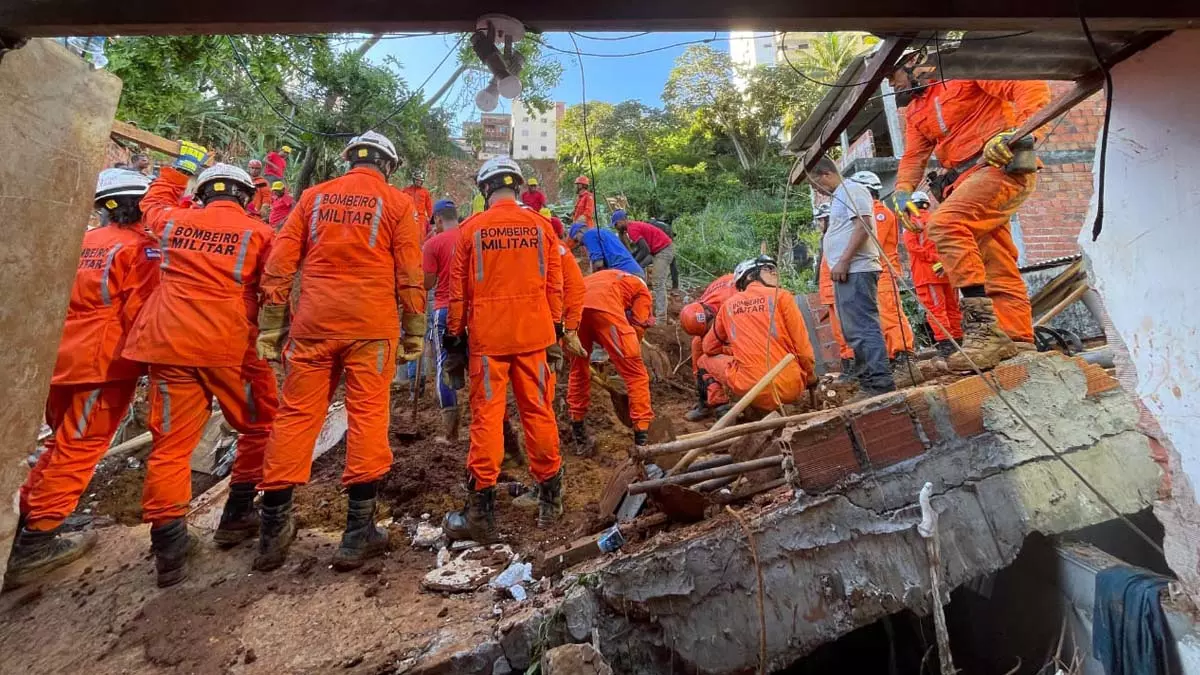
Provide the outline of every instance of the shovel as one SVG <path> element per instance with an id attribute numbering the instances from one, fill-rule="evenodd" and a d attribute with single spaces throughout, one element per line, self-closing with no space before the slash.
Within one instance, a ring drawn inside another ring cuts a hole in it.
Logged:
<path id="1" fill-rule="evenodd" d="M 410 412 L 410 423 L 408 429 L 397 432 L 397 437 L 402 440 L 409 441 L 419 440 L 424 437 L 417 427 L 417 416 L 420 404 L 421 397 L 421 387 L 423 374 L 422 369 L 425 354 L 424 349 L 416 362 L 415 375 L 412 383 L 413 391 L 413 397 L 412 406 Z M 402 366 L 407 368 L 407 362 Z"/>
<path id="2" fill-rule="evenodd" d="M 614 409 L 621 423 L 628 428 L 634 428 L 629 410 L 629 397 L 623 386 L 618 386 L 612 383 L 609 377 L 603 374 L 593 363 L 590 367 L 591 381 L 608 392 Z"/>

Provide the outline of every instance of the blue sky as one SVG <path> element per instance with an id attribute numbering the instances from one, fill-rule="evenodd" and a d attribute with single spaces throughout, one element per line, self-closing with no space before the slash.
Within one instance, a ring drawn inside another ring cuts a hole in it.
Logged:
<path id="1" fill-rule="evenodd" d="M 674 61 L 687 47 L 678 43 L 713 39 L 714 32 L 701 33 L 583 33 L 576 36 L 583 59 L 588 99 L 612 102 L 635 99 L 652 106 L 662 106 L 661 93 Z M 457 40 L 457 36 L 436 35 L 428 36 L 384 39 L 368 56 L 378 62 L 391 55 L 401 62 L 403 75 L 410 86 L 417 86 L 434 72 L 424 92 L 428 95 L 441 86 L 456 66 L 453 57 L 435 71 L 435 67 Z M 581 101 L 580 71 L 570 36 L 565 33 L 547 33 L 540 38 L 552 47 L 572 53 L 567 54 L 546 50 L 551 57 L 559 60 L 564 66 L 563 77 L 553 93 L 555 99 L 571 105 Z M 465 83 L 459 82 L 444 100 L 462 103 L 452 106 L 458 122 L 478 118 L 479 112 L 473 103 L 474 91 L 466 91 Z M 715 33 L 717 39 L 709 43 L 713 48 L 728 51 L 728 33 Z M 661 50 L 648 54 L 619 58 L 590 57 L 585 54 L 627 54 L 647 50 Z M 499 111 L 509 111 L 510 105 L 503 99 Z M 626 35 L 629 39 L 611 40 Z"/>

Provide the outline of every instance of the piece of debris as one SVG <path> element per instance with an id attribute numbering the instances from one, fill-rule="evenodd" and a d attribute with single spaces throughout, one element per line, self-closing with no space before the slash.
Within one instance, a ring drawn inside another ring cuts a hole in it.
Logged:
<path id="1" fill-rule="evenodd" d="M 436 567 L 441 568 L 450 562 L 451 558 L 451 554 L 449 549 L 443 546 L 443 547 L 439 549 L 436 559 Z"/>
<path id="2" fill-rule="evenodd" d="M 449 549 L 453 552 L 458 552 L 479 547 L 480 543 L 470 540 L 459 540 L 451 543 Z"/>
<path id="3" fill-rule="evenodd" d="M 412 547 L 417 548 L 435 548 L 443 536 L 443 531 L 441 527 L 432 524 L 428 522 L 422 521 L 417 525 L 415 533 L 412 540 Z"/>
<path id="4" fill-rule="evenodd" d="M 612 675 L 614 671 L 608 664 L 598 650 L 589 643 L 564 645 L 550 650 L 543 654 L 540 663 L 540 675 Z"/>
<path id="5" fill-rule="evenodd" d="M 532 563 L 513 562 L 509 567 L 489 581 L 488 586 L 495 590 L 506 590 L 512 598 L 518 601 L 526 600 L 527 594 L 521 583 L 533 583 Z"/>
<path id="6" fill-rule="evenodd" d="M 446 564 L 428 572 L 422 581 L 422 587 L 427 590 L 443 592 L 471 592 L 477 590 L 502 571 L 514 560 L 512 548 L 502 544 L 496 544 L 486 548 L 475 548 L 464 552 Z"/>

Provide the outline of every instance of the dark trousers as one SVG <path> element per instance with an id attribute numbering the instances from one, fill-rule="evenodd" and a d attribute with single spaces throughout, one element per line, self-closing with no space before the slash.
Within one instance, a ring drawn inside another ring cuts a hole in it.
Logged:
<path id="1" fill-rule="evenodd" d="M 851 272 L 846 282 L 834 282 L 835 303 L 844 338 L 855 354 L 855 370 L 861 388 L 872 393 L 878 393 L 895 390 L 895 386 L 880 322 L 877 300 L 877 291 L 879 272 Z"/>

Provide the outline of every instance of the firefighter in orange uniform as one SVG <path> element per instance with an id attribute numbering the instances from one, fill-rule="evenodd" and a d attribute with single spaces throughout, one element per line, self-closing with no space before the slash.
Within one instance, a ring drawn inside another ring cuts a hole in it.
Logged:
<path id="1" fill-rule="evenodd" d="M 900 225 L 897 216 L 879 199 L 883 186 L 878 176 L 871 171 L 859 171 L 848 178 L 866 187 L 873 198 L 873 217 L 876 228 L 876 237 L 887 262 L 881 261 L 882 268 L 877 287 L 877 299 L 881 328 L 897 387 L 912 386 L 923 381 L 919 368 L 915 366 L 915 338 L 910 324 L 902 308 L 899 287 L 891 270 L 903 271 L 899 254 Z"/>
<path id="2" fill-rule="evenodd" d="M 581 175 L 575 179 L 574 183 L 576 187 L 577 197 L 571 223 L 585 222 L 587 228 L 595 227 L 595 200 L 590 188 L 590 181 L 588 177 Z"/>
<path id="3" fill-rule="evenodd" d="M 271 188 L 269 182 L 262 176 L 263 168 L 262 161 L 252 158 L 247 164 L 247 172 L 254 181 L 255 189 L 255 195 L 247 206 L 247 213 L 252 216 L 267 221 L 271 203 Z"/>
<path id="4" fill-rule="evenodd" d="M 411 184 L 400 191 L 409 196 L 413 203 L 419 221 L 422 225 L 421 230 L 423 240 L 429 232 L 429 227 L 432 222 L 433 215 L 433 202 L 431 193 L 424 185 L 425 175 L 420 169 L 414 169 L 411 173 Z"/>
<path id="5" fill-rule="evenodd" d="M 760 410 L 773 410 L 780 404 L 794 403 L 808 387 L 816 384 L 813 350 L 799 309 L 791 293 L 779 288 L 775 261 L 766 255 L 739 263 L 733 274 L 738 292 L 725 301 L 713 328 L 704 338 L 704 352 L 700 365 L 736 396 L 743 396 L 787 353 L 795 354 L 795 358 L 750 405 Z"/>
<path id="6" fill-rule="evenodd" d="M 634 444 L 639 446 L 648 443 L 648 429 L 654 418 L 650 399 L 649 376 L 641 355 L 641 341 L 646 328 L 654 324 L 652 297 L 642 277 L 611 268 L 593 273 L 584 279 L 586 288 L 579 338 L 584 356 L 573 358 L 568 389 L 568 403 L 572 424 L 573 439 L 577 447 L 586 451 L 593 446 L 584 422 L 590 402 L 590 353 L 594 344 L 599 343 L 608 355 L 627 388 Z"/>
<path id="7" fill-rule="evenodd" d="M 346 527 L 333 560 L 335 570 L 351 570 L 386 551 L 389 537 L 375 525 L 377 482 L 391 469 L 392 455 L 388 437 L 391 386 L 398 350 L 406 363 L 421 357 L 426 326 L 426 300 L 420 243 L 424 225 L 418 222 L 411 199 L 386 181 L 401 161 L 390 139 L 370 130 L 350 141 L 342 154 L 351 167 L 346 174 L 307 189 L 279 232 L 264 274 L 264 303 L 259 316 L 259 353 L 269 359 L 283 358 L 286 367 L 280 411 L 267 446 L 261 487 L 264 493 L 259 549 L 253 568 L 264 572 L 283 565 L 296 530 L 292 512 L 293 488 L 309 481 L 313 450 L 338 378 L 345 376 L 345 400 L 349 426 L 346 442 L 346 465 L 341 479 L 349 494 Z M 284 324 L 296 274 L 302 290 L 288 329 Z"/>
<path id="8" fill-rule="evenodd" d="M 912 280 L 917 294 L 926 310 L 937 319 L 928 322 L 937 341 L 937 349 L 942 356 L 950 356 L 955 350 L 950 338 L 962 340 L 961 315 L 957 292 L 950 285 L 934 244 L 926 231 L 930 215 L 930 198 L 924 191 L 913 192 L 911 199 L 917 210 L 915 214 L 911 213 L 904 234 L 904 244 L 910 255 Z"/>
<path id="9" fill-rule="evenodd" d="M 736 292 L 732 273 L 718 278 L 709 285 L 697 301 L 682 308 L 680 316 L 680 324 L 687 333 L 693 336 L 691 342 L 691 358 L 693 375 L 696 379 L 698 398 L 697 407 L 684 414 L 687 421 L 700 421 L 710 416 L 716 408 L 728 404 L 728 398 L 724 388 L 706 371 L 700 368 L 699 364 L 703 354 L 703 338 L 710 330 L 725 301 Z"/>
<path id="10" fill-rule="evenodd" d="M 1049 87 L 1045 81 L 937 80 L 937 64 L 928 60 L 923 52 L 913 52 L 900 61 L 888 80 L 899 92 L 913 92 L 906 109 L 905 151 L 899 165 L 893 204 L 897 213 L 906 214 L 911 192 L 919 184 L 929 156 L 934 153 L 944 170 L 933 183 L 940 203 L 927 228 L 953 287 L 962 293 L 963 353 L 952 354 L 947 362 L 952 370 L 971 370 L 967 357 L 981 368 L 990 368 L 1024 350 L 1034 350 L 1031 310 L 1025 285 L 1016 264 L 1017 253 L 1008 222 L 1035 188 L 1037 162 L 1032 150 L 1036 135 L 1015 142 L 1013 131 L 1050 101 Z"/>
<path id="11" fill-rule="evenodd" d="M 228 546 L 253 536 L 259 523 L 253 504 L 256 483 L 262 475 L 262 454 L 277 408 L 276 378 L 268 365 L 254 351 L 261 273 L 274 233 L 268 225 L 244 212 L 256 189 L 245 170 L 221 163 L 202 171 L 196 179 L 196 195 L 204 208 L 189 209 L 177 207 L 190 176 L 202 163 L 205 149 L 184 141 L 174 168 L 166 167 L 141 201 L 147 226 L 161 241 L 160 281 L 132 326 L 123 355 L 127 358 L 149 364 L 149 426 L 154 438 L 147 468 L 143 497 L 143 518 L 151 524 L 151 540 L 160 586 L 174 585 L 186 578 L 186 558 L 195 541 L 185 524 L 191 498 L 190 458 L 210 417 L 212 397 L 218 400 L 227 423 L 239 432 L 237 455 L 232 469 L 230 493 L 214 541 Z"/>
<path id="12" fill-rule="evenodd" d="M 547 362 L 547 350 L 567 335 L 561 323 L 564 314 L 562 260 L 549 220 L 517 203 L 517 191 L 524 180 L 519 166 L 507 156 L 488 160 L 478 172 L 476 182 L 487 201 L 487 209 L 463 222 L 455 252 L 446 335 L 447 370 L 460 370 L 469 362 L 471 421 L 467 487 L 469 494 L 465 509 L 447 514 L 443 526 L 450 539 L 492 542 L 498 538 L 494 513 L 497 481 L 504 453 L 503 436 L 507 386 L 511 383 L 523 429 L 530 471 L 538 483 L 539 503 L 538 525 L 545 526 L 562 516 L 562 478 L 557 425 L 553 408 L 555 374 Z"/>
<path id="13" fill-rule="evenodd" d="M 106 215 L 106 224 L 85 233 L 46 407 L 46 421 L 54 432 L 20 490 L 19 524 L 4 579 L 4 588 L 14 588 L 34 580 L 86 554 L 96 542 L 96 532 L 60 533 L 59 527 L 72 512 L 128 410 L 144 367 L 120 357 L 128 329 L 157 278 L 158 249 L 145 232 L 139 205 L 150 180 L 136 171 L 109 169 L 100 173 L 94 205 Z"/>

